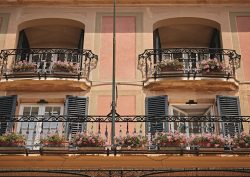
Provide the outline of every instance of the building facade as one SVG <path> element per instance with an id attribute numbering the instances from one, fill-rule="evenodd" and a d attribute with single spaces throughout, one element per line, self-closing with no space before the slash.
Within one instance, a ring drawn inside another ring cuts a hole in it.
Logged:
<path id="1" fill-rule="evenodd" d="M 250 63 L 248 59 L 250 40 L 250 3 L 246 2 L 223 1 L 218 2 L 211 0 L 205 2 L 193 1 L 178 3 L 178 1 L 124 1 L 118 2 L 116 25 L 116 67 L 117 111 L 118 115 L 138 116 L 147 114 L 149 121 L 157 121 L 157 117 L 165 116 L 184 117 L 213 117 L 234 116 L 240 120 L 242 116 L 250 116 L 250 75 L 249 71 Z M 1 33 L 0 40 L 1 55 L 0 114 L 3 118 L 14 117 L 18 118 L 60 115 L 72 117 L 80 115 L 93 115 L 104 116 L 109 115 L 111 108 L 112 78 L 113 16 L 112 2 L 106 1 L 56 1 L 50 2 L 44 1 L 24 0 L 9 1 L 1 1 L 0 24 Z M 117 122 L 115 126 L 117 136 L 133 133 L 145 134 L 160 131 L 179 131 L 188 135 L 212 132 L 226 136 L 233 136 L 238 133 L 243 132 L 249 133 L 249 123 L 229 122 L 220 123 L 195 121 L 193 122 L 170 122 L 150 124 L 143 122 Z M 111 124 L 94 122 L 85 123 L 41 122 L 3 123 L 1 125 L 1 133 L 14 130 L 26 136 L 26 145 L 31 146 L 38 143 L 40 134 L 56 132 L 69 137 L 77 132 L 86 132 L 100 133 L 110 143 Z"/>

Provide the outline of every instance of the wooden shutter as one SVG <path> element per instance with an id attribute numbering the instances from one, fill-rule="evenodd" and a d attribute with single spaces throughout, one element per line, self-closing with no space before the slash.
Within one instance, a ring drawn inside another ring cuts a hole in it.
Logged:
<path id="1" fill-rule="evenodd" d="M 155 31 L 154 29 L 153 36 L 153 45 L 154 49 L 161 49 L 161 43 L 159 31 L 157 28 Z M 161 60 L 162 58 L 162 53 L 160 52 L 159 54 L 154 56 L 154 63 L 158 62 L 157 61 L 157 60 Z"/>
<path id="2" fill-rule="evenodd" d="M 161 44 L 159 31 L 158 29 L 154 30 L 153 35 L 154 40 L 153 38 L 154 42 L 154 43 L 153 46 L 154 44 L 154 49 L 160 49 L 161 48 Z"/>
<path id="3" fill-rule="evenodd" d="M 13 119 L 13 117 L 15 114 L 17 100 L 17 96 L 1 96 L 0 99 L 0 120 L 6 119 L 11 120 Z M 7 132 L 5 131 L 11 131 L 12 129 L 13 122 L 0 122 L 0 134 L 3 134 Z"/>
<path id="4" fill-rule="evenodd" d="M 22 30 L 21 32 L 20 30 L 18 44 L 17 43 L 17 48 L 22 49 L 26 49 L 30 48 L 29 42 L 25 32 L 25 30 Z"/>
<path id="5" fill-rule="evenodd" d="M 238 97 L 228 96 L 217 96 L 217 104 L 219 116 L 240 116 L 240 108 L 239 99 Z M 241 127 L 242 127 L 241 123 L 229 122 L 223 122 L 222 125 L 222 129 L 224 136 L 229 136 L 233 137 L 236 133 L 240 133 L 241 131 Z"/>
<path id="6" fill-rule="evenodd" d="M 78 49 L 82 50 L 83 49 L 84 41 L 84 31 L 83 29 L 80 31 L 80 35 L 78 45 Z"/>
<path id="7" fill-rule="evenodd" d="M 88 99 L 87 97 L 69 96 L 68 95 L 66 102 L 67 106 L 65 107 L 67 108 L 66 112 L 70 119 L 71 118 L 75 118 L 81 116 L 85 116 L 87 115 L 88 107 Z M 70 133 L 73 135 L 77 133 L 78 132 L 82 132 L 86 130 L 86 122 L 83 123 L 71 122 L 68 127 L 68 133 Z"/>
<path id="8" fill-rule="evenodd" d="M 145 101 L 146 103 L 146 108 L 145 108 L 148 121 L 152 122 L 153 123 L 148 123 L 146 127 L 147 132 L 154 133 L 155 133 L 155 131 L 161 132 L 163 131 L 167 131 L 167 124 L 165 121 L 164 123 L 160 121 L 158 122 L 156 121 L 162 118 L 163 116 L 167 116 L 168 114 L 168 97 L 166 96 L 154 96 L 152 97 L 147 97 Z"/>

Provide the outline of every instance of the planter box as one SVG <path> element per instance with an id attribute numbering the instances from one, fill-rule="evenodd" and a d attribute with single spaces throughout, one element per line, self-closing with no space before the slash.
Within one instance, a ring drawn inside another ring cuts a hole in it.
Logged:
<path id="1" fill-rule="evenodd" d="M 202 72 L 204 71 L 201 72 L 203 76 L 210 76 L 211 74 L 211 76 L 215 75 L 219 75 L 222 76 L 227 75 L 227 73 L 222 71 L 220 72 Z"/>
<path id="2" fill-rule="evenodd" d="M 199 149 L 198 147 L 199 151 L 203 151 L 216 152 L 224 151 L 224 148 L 208 147 L 199 147 Z"/>
<path id="3" fill-rule="evenodd" d="M 146 150 L 146 147 L 121 147 L 120 151 L 121 150 L 132 150 L 130 151 L 137 150 L 135 151 L 142 150 Z"/>
<path id="4" fill-rule="evenodd" d="M 11 147 L 13 146 L 9 147 L 8 146 L 6 147 L 0 147 L 0 154 L 25 154 L 26 152 L 26 151 L 25 147 Z"/>
<path id="5" fill-rule="evenodd" d="M 19 151 L 23 150 L 24 152 L 25 148 L 26 147 L 15 147 L 11 146 L 8 146 L 4 147 L 0 147 L 0 151 Z"/>
<path id="6" fill-rule="evenodd" d="M 66 71 L 54 71 L 51 73 L 56 74 L 65 74 L 63 75 L 67 74 L 76 75 L 78 73 Z"/>
<path id="7" fill-rule="evenodd" d="M 183 148 L 178 146 L 174 146 L 162 147 L 160 145 L 159 150 L 165 150 L 170 151 L 171 149 L 171 151 L 175 150 L 179 150 L 178 151 L 183 149 Z"/>
<path id="8" fill-rule="evenodd" d="M 236 152 L 249 152 L 250 154 L 250 148 L 234 148 L 233 150 Z"/>
<path id="9" fill-rule="evenodd" d="M 57 151 L 68 150 L 68 147 L 42 147 L 41 150 L 46 151 Z"/>
<path id="10" fill-rule="evenodd" d="M 32 75 L 36 73 L 35 71 L 26 71 L 28 72 L 24 71 L 19 71 L 21 72 L 13 72 L 13 75 Z"/>
<path id="11" fill-rule="evenodd" d="M 175 71 L 163 70 L 165 71 L 161 71 L 158 73 L 169 74 L 183 74 L 185 72 L 181 71 Z"/>
<path id="12" fill-rule="evenodd" d="M 105 147 L 77 147 L 78 150 L 85 151 L 94 151 L 105 150 Z"/>

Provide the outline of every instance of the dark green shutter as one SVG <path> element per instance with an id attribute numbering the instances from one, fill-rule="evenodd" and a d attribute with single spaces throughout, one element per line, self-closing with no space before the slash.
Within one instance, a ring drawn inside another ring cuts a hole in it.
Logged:
<path id="1" fill-rule="evenodd" d="M 214 29 L 212 37 L 210 42 L 210 46 L 208 47 L 213 48 L 221 48 L 220 35 L 220 31 L 216 29 Z"/>
<path id="2" fill-rule="evenodd" d="M 145 107 L 147 119 L 150 123 L 147 123 L 146 126 L 146 131 L 151 133 L 155 133 L 156 131 L 160 132 L 165 131 L 167 131 L 168 127 L 167 128 L 168 124 L 165 122 L 157 121 L 162 118 L 164 117 L 162 116 L 167 116 L 168 114 L 168 97 L 166 96 L 155 96 L 151 97 L 147 97 L 145 101 L 146 105 L 145 103 L 146 109 Z"/>
<path id="3" fill-rule="evenodd" d="M 158 29 L 155 29 L 153 33 L 153 45 L 154 49 L 161 49 L 161 43 L 159 31 Z M 154 56 L 154 63 L 157 63 L 157 61 L 162 59 L 162 54 L 160 50 L 158 54 Z"/>
<path id="4" fill-rule="evenodd" d="M 82 50 L 83 49 L 84 41 L 84 31 L 83 29 L 80 31 L 80 35 L 78 45 L 78 49 Z"/>
<path id="5" fill-rule="evenodd" d="M 217 96 L 217 104 L 219 116 L 240 116 L 240 108 L 239 99 L 238 97 L 230 96 Z M 223 122 L 222 125 L 222 129 L 224 136 L 228 136 L 229 135 L 232 137 L 236 134 L 241 132 L 241 127 L 242 127 L 241 123 L 229 122 Z M 223 121 L 223 117 L 222 118 Z"/>
<path id="6" fill-rule="evenodd" d="M 19 38 L 17 46 L 18 49 L 26 49 L 30 48 L 30 47 L 27 36 L 26 35 L 25 30 L 23 30 L 19 32 Z M 20 55 L 17 55 L 16 58 L 20 60 L 28 60 L 29 58 L 27 52 L 21 51 Z"/>
<path id="7" fill-rule="evenodd" d="M 28 39 L 24 30 L 23 30 L 19 32 L 19 38 L 17 48 L 20 49 L 26 49 L 30 48 L 30 46 L 28 40 Z"/>
<path id="8" fill-rule="evenodd" d="M 15 115 L 17 99 L 17 96 L 1 96 L 0 99 L 0 120 L 6 120 L 4 119 L 12 120 L 14 115 Z M 3 134 L 7 132 L 5 131 L 11 131 L 13 123 L 11 122 L 1 122 L 0 127 L 0 134 Z"/>
<path id="9" fill-rule="evenodd" d="M 70 119 L 71 118 L 76 118 L 80 116 L 87 116 L 88 108 L 88 99 L 87 97 L 69 96 L 68 95 L 66 102 L 66 112 Z M 73 135 L 77 133 L 78 132 L 82 132 L 86 130 L 86 121 L 85 123 L 81 123 L 71 122 L 70 124 L 69 122 L 68 133 L 70 133 Z"/>
<path id="10" fill-rule="evenodd" d="M 161 43 L 160 38 L 159 31 L 157 28 L 155 31 L 154 29 L 153 36 L 153 41 L 154 41 L 153 45 L 154 49 L 160 49 L 161 47 Z"/>
<path id="11" fill-rule="evenodd" d="M 221 42 L 220 35 L 220 31 L 216 29 L 214 29 L 213 32 L 212 39 L 211 37 L 209 48 L 219 48 L 217 49 L 221 48 Z M 223 55 L 218 54 L 218 52 L 215 56 L 215 52 L 214 50 L 210 50 L 210 58 L 214 58 L 214 57 L 220 60 L 222 60 Z"/>

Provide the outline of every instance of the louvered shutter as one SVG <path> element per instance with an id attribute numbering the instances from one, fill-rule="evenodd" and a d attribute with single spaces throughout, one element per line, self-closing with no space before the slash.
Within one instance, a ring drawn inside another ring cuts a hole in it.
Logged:
<path id="1" fill-rule="evenodd" d="M 228 96 L 217 96 L 217 102 L 218 112 L 220 116 L 240 116 L 240 110 L 239 99 L 238 97 Z M 223 122 L 222 125 L 222 129 L 224 136 L 229 136 L 233 137 L 236 134 L 241 132 L 241 127 L 242 127 L 241 123 L 231 122 Z"/>
<path id="2" fill-rule="evenodd" d="M 0 120 L 4 120 L 9 119 L 7 120 L 12 120 L 14 115 L 15 115 L 16 106 L 17 100 L 17 96 L 4 96 L 0 97 Z M 0 134 L 3 134 L 7 132 L 5 131 L 11 131 L 13 123 L 11 122 L 0 122 Z"/>
<path id="3" fill-rule="evenodd" d="M 166 96 L 154 96 L 152 97 L 147 97 L 145 101 L 146 105 L 144 106 L 146 106 L 145 111 L 146 109 L 147 120 L 150 122 L 146 124 L 146 128 L 147 132 L 154 134 L 157 130 L 159 132 L 166 131 L 167 131 L 167 124 L 165 121 L 164 123 L 158 120 L 164 117 L 162 116 L 167 116 L 168 114 L 168 97 Z"/>
<path id="4" fill-rule="evenodd" d="M 66 112 L 69 117 L 69 118 L 73 119 L 78 117 L 81 116 L 85 116 L 87 115 L 88 105 L 88 98 L 86 97 L 68 96 L 66 102 Z M 68 126 L 68 133 L 70 133 L 72 135 L 76 134 L 78 132 L 82 132 L 86 130 L 86 122 L 82 123 L 74 122 L 70 122 Z"/>

